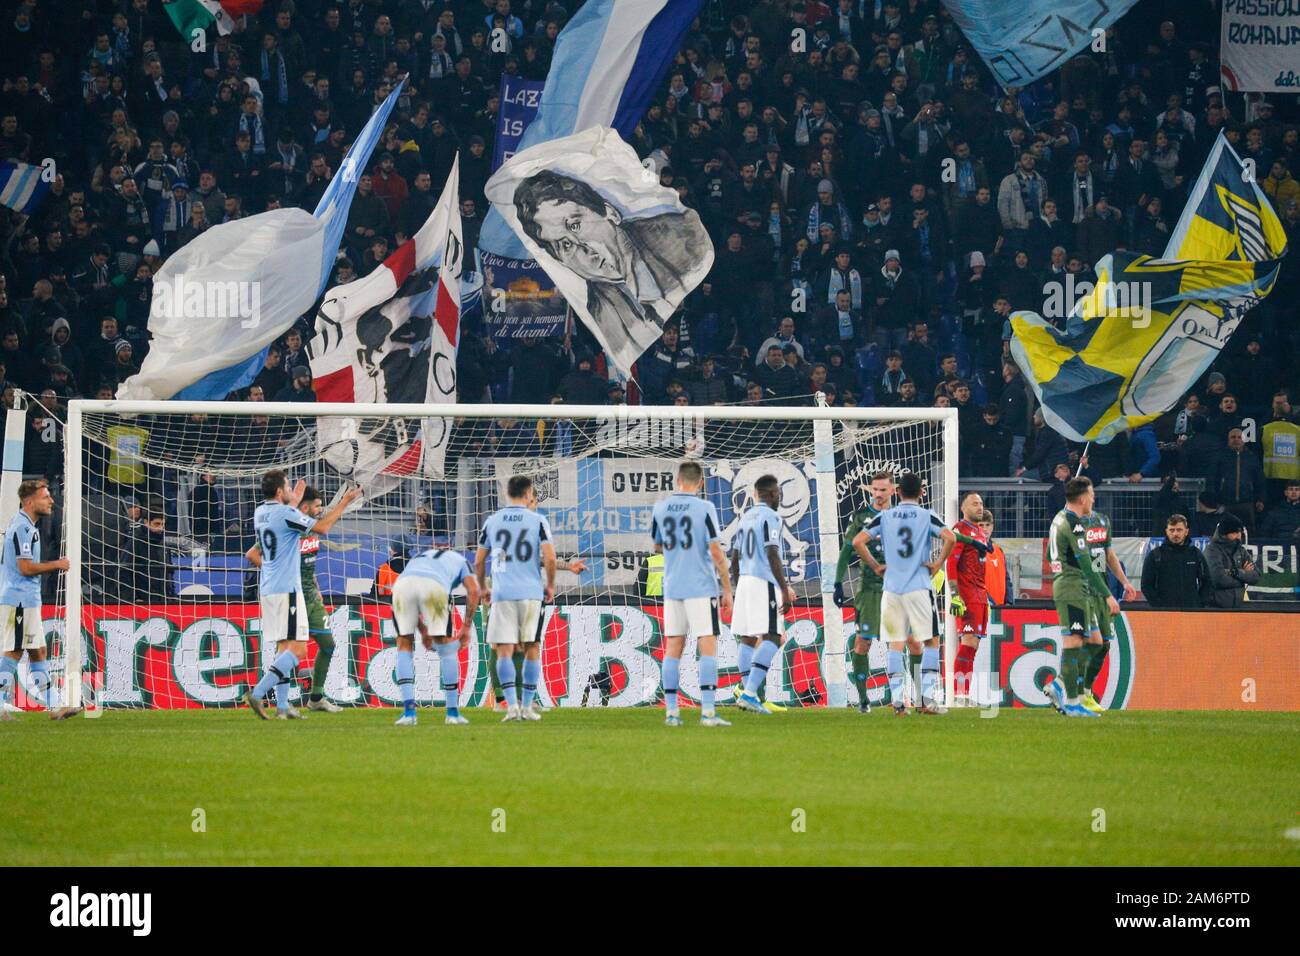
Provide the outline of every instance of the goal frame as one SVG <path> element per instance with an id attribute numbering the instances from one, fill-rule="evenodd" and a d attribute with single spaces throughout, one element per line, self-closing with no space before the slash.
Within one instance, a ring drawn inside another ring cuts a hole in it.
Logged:
<path id="1" fill-rule="evenodd" d="M 820 397 L 817 406 L 563 406 L 515 404 L 386 404 L 189 401 L 165 401 L 76 399 L 69 402 L 65 432 L 64 540 L 69 564 L 64 589 L 64 657 L 63 704 L 71 708 L 83 705 L 80 634 L 69 633 L 69 624 L 81 628 L 82 607 L 84 455 L 82 450 L 85 414 L 262 416 L 427 419 L 436 418 L 573 420 L 580 419 L 613 422 L 676 421 L 788 421 L 813 423 L 816 478 L 813 487 L 818 503 L 818 536 L 824 567 L 835 560 L 841 547 L 834 461 L 832 423 L 877 423 L 931 421 L 942 424 L 944 500 L 931 502 L 949 528 L 958 521 L 958 412 L 952 408 L 903 409 L 884 407 L 842 408 L 825 406 Z M 823 573 L 819 582 L 823 617 L 823 672 L 829 707 L 843 707 L 847 701 L 847 677 L 843 663 L 846 649 L 842 615 L 834 600 L 834 574 Z M 953 701 L 956 636 L 952 615 L 944 615 L 944 699 Z M 945 595 L 950 596 L 953 583 L 945 582 Z"/>

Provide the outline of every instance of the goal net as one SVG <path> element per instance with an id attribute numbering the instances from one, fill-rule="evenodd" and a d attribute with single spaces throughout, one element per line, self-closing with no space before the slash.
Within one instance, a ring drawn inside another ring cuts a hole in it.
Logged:
<path id="1" fill-rule="evenodd" d="M 529 475 L 554 533 L 560 565 L 555 602 L 545 609 L 541 700 L 552 706 L 636 706 L 659 702 L 662 631 L 649 531 L 652 506 L 672 489 L 677 464 L 688 458 L 704 465 L 707 498 L 718 508 L 725 549 L 761 475 L 774 474 L 781 482 L 786 572 L 799 599 L 786 618 L 786 640 L 766 684 L 767 699 L 790 706 L 843 705 L 849 700 L 844 663 L 853 632 L 852 608 L 837 608 L 831 597 L 844 533 L 874 471 L 918 472 L 926 482 L 928 504 L 950 524 L 956 519 L 956 418 L 953 411 L 817 408 L 810 397 L 805 407 L 721 406 L 702 408 L 460 406 L 454 418 L 427 418 L 433 407 L 88 401 L 70 403 L 65 432 L 64 538 L 71 568 L 58 585 L 66 620 L 79 622 L 80 640 L 57 640 L 54 657 L 65 672 L 64 700 L 100 709 L 234 707 L 265 669 L 276 651 L 261 641 L 256 575 L 246 559 L 262 473 L 276 467 L 318 490 L 326 507 L 347 487 L 359 485 L 365 494 L 326 537 L 305 543 L 324 606 L 290 698 L 296 702 L 313 689 L 340 706 L 396 706 L 400 700 L 388 586 L 407 558 L 429 547 L 452 547 L 472 561 L 483 521 L 503 503 L 510 476 Z M 482 609 L 461 660 L 463 706 L 490 705 L 494 697 Z M 416 700 L 424 706 L 442 703 L 436 656 L 416 644 Z M 724 623 L 718 653 L 720 701 L 738 679 L 735 641 Z M 699 699 L 694 654 L 684 656 L 680 686 L 685 705 Z M 886 692 L 884 650 L 877 648 L 870 694 L 878 702 Z M 852 596 L 859 571 L 855 557 L 844 588 Z"/>

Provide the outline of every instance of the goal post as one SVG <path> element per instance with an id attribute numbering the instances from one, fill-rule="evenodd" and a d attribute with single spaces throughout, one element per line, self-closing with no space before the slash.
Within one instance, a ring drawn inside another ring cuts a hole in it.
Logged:
<path id="1" fill-rule="evenodd" d="M 655 703 L 661 654 L 657 599 L 646 585 L 652 504 L 669 492 L 678 463 L 692 459 L 704 466 L 707 496 L 719 510 L 725 549 L 761 475 L 775 473 L 782 485 L 786 571 L 798 597 L 784 647 L 769 678 L 768 696 L 789 704 L 845 706 L 848 696 L 845 662 L 853 622 L 833 601 L 836 567 L 849 517 L 867 499 L 865 486 L 874 471 L 919 472 L 927 485 L 927 502 L 950 526 L 957 518 L 957 415 L 954 409 L 835 408 L 812 405 L 665 406 L 389 405 L 75 400 L 69 403 L 65 434 L 64 526 L 69 569 L 64 580 L 63 674 L 91 673 L 99 703 L 108 708 L 233 706 L 274 650 L 260 647 L 255 585 L 244 560 L 261 473 L 278 467 L 318 489 L 326 506 L 347 486 L 360 484 L 365 494 L 320 545 L 317 570 L 334 648 L 322 688 L 336 704 L 393 704 L 390 648 L 393 634 L 376 571 L 428 546 L 450 546 L 472 558 L 481 524 L 504 500 L 504 483 L 514 474 L 532 476 L 563 562 L 583 562 L 586 569 L 559 574 L 556 604 L 546 615 L 542 699 L 561 706 L 578 705 L 586 690 L 615 705 Z M 490 703 L 490 675 L 480 616 L 463 656 L 464 702 Z M 431 661 L 417 660 L 417 700 L 437 704 L 441 699 Z M 944 600 L 945 686 L 951 700 L 954 636 Z M 734 641 L 720 641 L 720 683 L 734 683 Z M 81 704 L 83 680 L 64 679 L 64 704 Z M 688 701 L 696 678 L 693 662 L 683 661 L 682 686 Z M 438 452 L 419 444 L 427 435 Z"/>

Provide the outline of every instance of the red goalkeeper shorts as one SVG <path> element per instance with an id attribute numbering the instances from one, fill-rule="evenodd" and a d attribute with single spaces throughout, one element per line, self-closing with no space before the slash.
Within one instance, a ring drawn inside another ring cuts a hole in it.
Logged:
<path id="1" fill-rule="evenodd" d="M 975 603 L 967 602 L 966 614 L 957 616 L 955 620 L 956 629 L 958 636 L 974 635 L 982 639 L 986 634 L 988 619 L 988 609 L 987 599 L 985 598 Z"/>

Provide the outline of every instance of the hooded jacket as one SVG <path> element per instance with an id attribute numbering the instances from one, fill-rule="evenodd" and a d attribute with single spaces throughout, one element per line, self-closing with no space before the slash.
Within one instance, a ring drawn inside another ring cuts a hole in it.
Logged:
<path id="1" fill-rule="evenodd" d="M 1222 536 L 1217 530 L 1205 550 L 1205 558 L 1209 569 L 1212 588 L 1210 606 L 1221 608 L 1238 608 L 1244 605 L 1246 597 L 1246 587 L 1259 582 L 1260 576 L 1257 567 L 1247 571 L 1244 566 L 1249 559 L 1248 553 L 1240 541 L 1235 541 Z"/>

